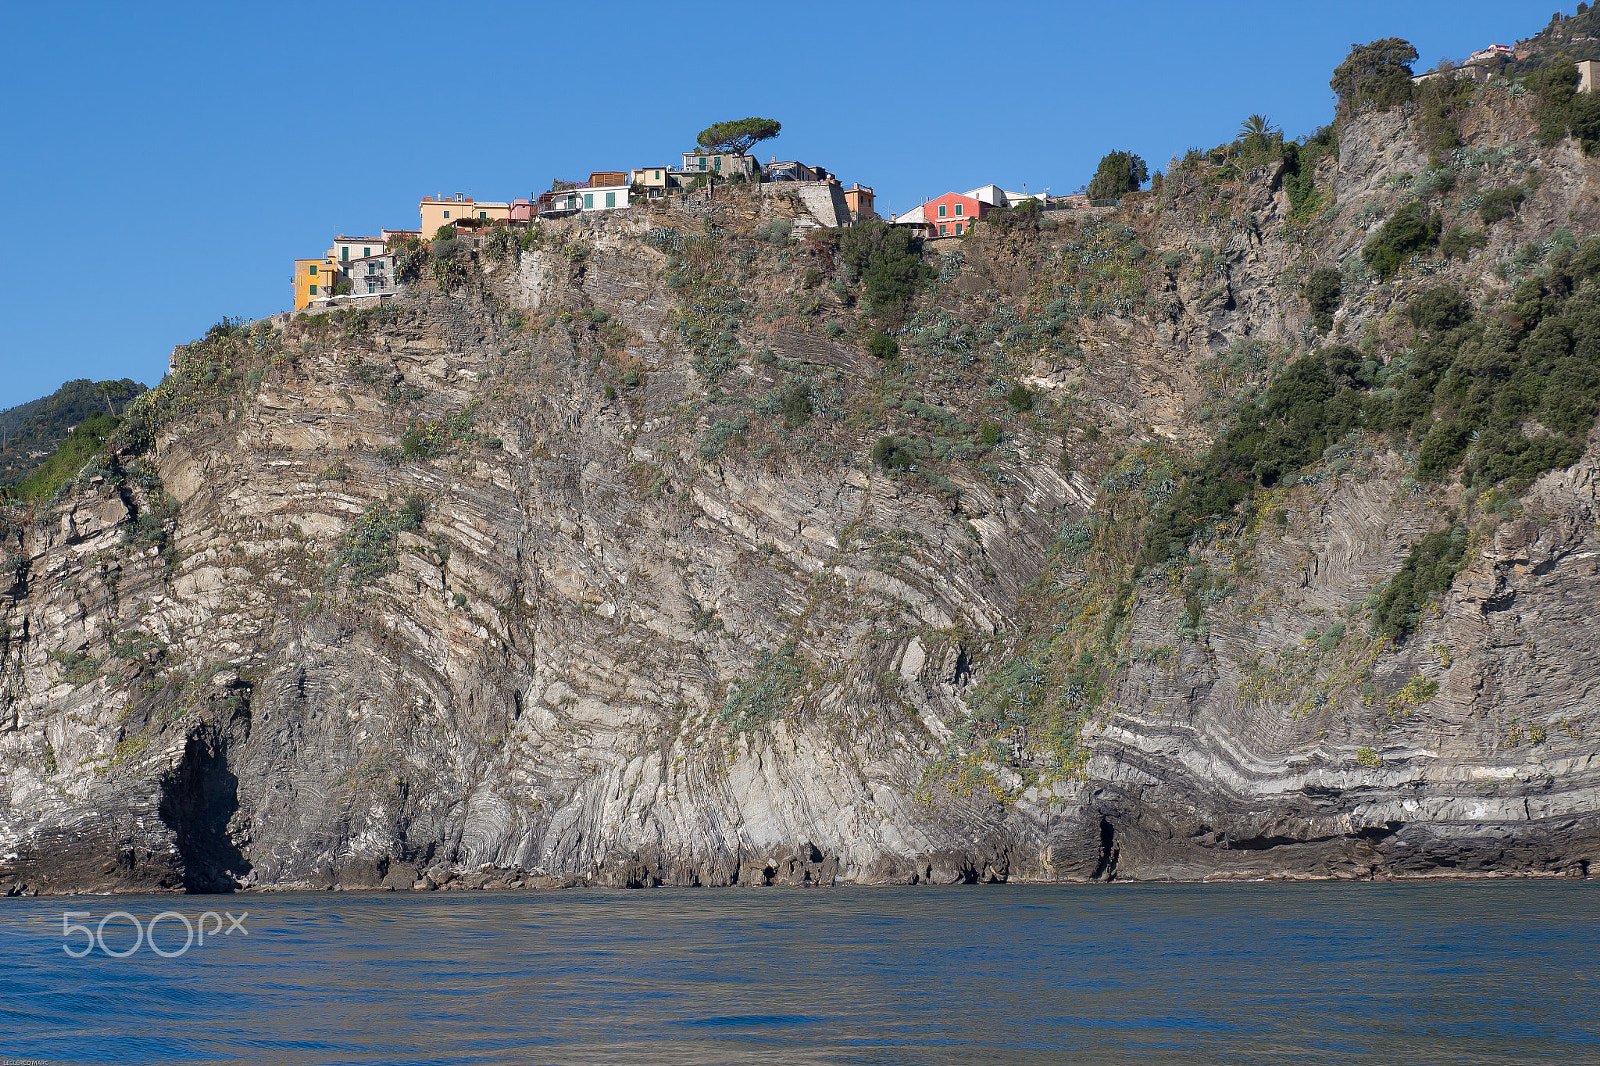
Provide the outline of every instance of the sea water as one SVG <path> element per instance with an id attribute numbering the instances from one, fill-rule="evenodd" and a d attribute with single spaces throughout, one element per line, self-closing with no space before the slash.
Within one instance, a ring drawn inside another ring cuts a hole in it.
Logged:
<path id="1" fill-rule="evenodd" d="M 0 899 L 0 1059 L 55 1063 L 621 1063 L 930 1063 L 1349 1064 L 1600 1063 L 1600 882 L 1477 882 L 1030 886 L 262 895 Z"/>

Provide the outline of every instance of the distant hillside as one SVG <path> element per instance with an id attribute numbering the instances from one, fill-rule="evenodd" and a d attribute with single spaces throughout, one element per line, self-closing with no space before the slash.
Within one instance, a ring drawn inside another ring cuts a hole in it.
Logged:
<path id="1" fill-rule="evenodd" d="M 1557 13 L 1543 31 L 1529 38 L 1517 41 L 1514 47 L 1516 53 L 1523 57 L 1513 63 L 1510 73 L 1526 73 L 1555 63 L 1600 59 L 1600 8 L 1592 8 L 1580 3 L 1576 14 L 1568 16 Z"/>
<path id="2" fill-rule="evenodd" d="M 0 412 L 0 486 L 15 485 L 44 463 L 68 437 L 73 428 L 95 413 L 119 417 L 130 401 L 147 390 L 144 385 L 125 378 L 118 381 L 93 382 L 85 378 L 68 382 L 51 395 Z"/>

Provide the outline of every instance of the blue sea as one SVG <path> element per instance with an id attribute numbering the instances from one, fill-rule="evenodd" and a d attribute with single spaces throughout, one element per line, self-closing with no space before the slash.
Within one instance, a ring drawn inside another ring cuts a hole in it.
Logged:
<path id="1" fill-rule="evenodd" d="M 1340 1064 L 1600 1063 L 1600 882 L 1497 881 L 1464 883 L 1015 886 L 278 895 L 0 899 L 0 1060 L 52 1063 L 494 1064 L 935 1063 Z"/>

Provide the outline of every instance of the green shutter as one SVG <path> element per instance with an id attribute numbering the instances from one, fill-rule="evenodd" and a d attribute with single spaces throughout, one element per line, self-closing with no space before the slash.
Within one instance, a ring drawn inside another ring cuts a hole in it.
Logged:
<path id="1" fill-rule="evenodd" d="M 616 194 L 613 192 L 607 192 L 605 205 L 608 208 L 614 208 L 616 205 Z"/>
<path id="2" fill-rule="evenodd" d="M 586 193 L 584 196 L 584 207 L 591 210 L 594 206 L 594 197 L 592 193 Z"/>

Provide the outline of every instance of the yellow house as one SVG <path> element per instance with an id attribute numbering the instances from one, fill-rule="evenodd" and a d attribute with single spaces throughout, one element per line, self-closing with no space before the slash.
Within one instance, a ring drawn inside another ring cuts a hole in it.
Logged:
<path id="1" fill-rule="evenodd" d="M 318 259 L 295 259 L 293 280 L 294 306 L 295 311 L 303 310 L 313 299 L 333 295 L 339 270 L 336 259 L 331 253 Z"/>
<path id="2" fill-rule="evenodd" d="M 419 206 L 421 223 L 420 230 L 423 240 L 431 240 L 438 227 L 468 218 L 509 221 L 511 216 L 511 205 L 507 202 L 478 201 L 458 194 L 454 199 L 439 197 L 421 199 Z"/>

